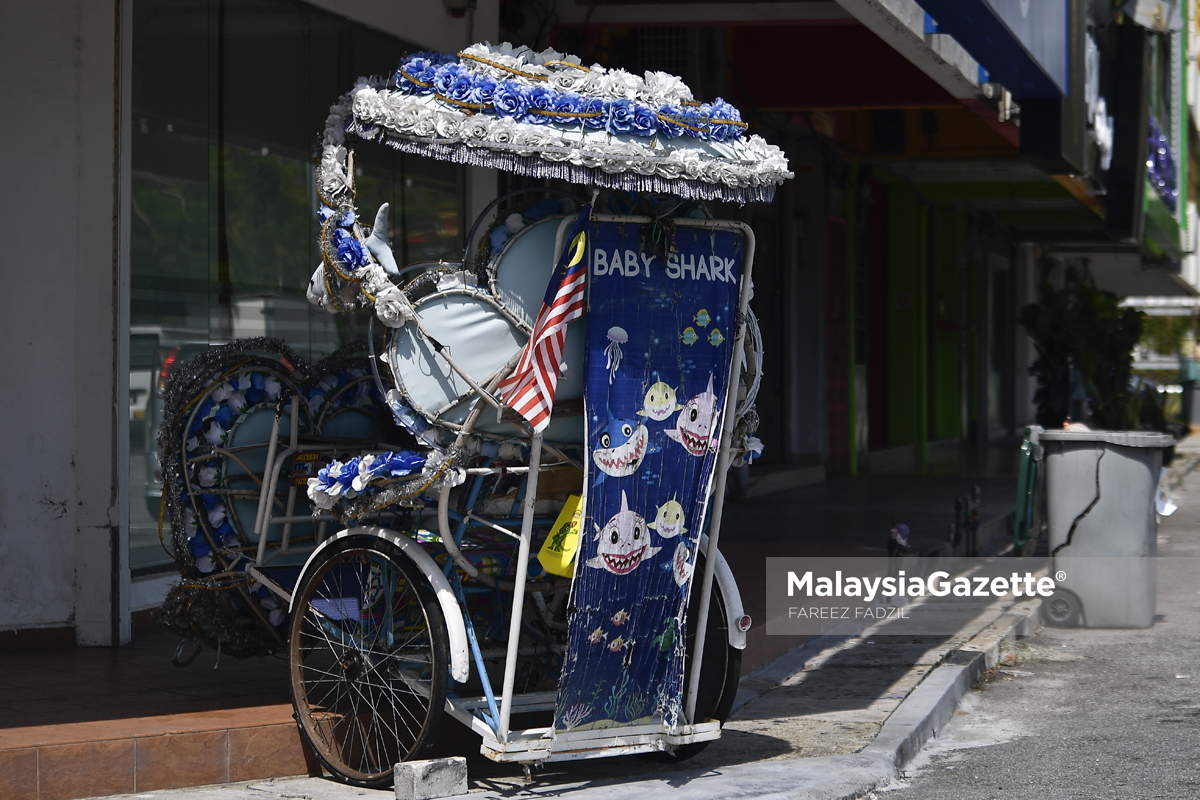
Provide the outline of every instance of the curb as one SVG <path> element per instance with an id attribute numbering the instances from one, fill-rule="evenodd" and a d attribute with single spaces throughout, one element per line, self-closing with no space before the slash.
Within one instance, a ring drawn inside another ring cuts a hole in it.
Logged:
<path id="1" fill-rule="evenodd" d="M 958 703 L 970 688 L 999 663 L 1001 645 L 1012 638 L 1027 638 L 1036 634 L 1041 627 L 1039 612 L 1042 600 L 1029 600 L 1015 605 L 961 648 L 949 656 L 916 687 L 887 720 L 874 740 L 861 752 L 890 762 L 894 770 L 898 770 L 911 760 L 929 739 L 937 736 L 953 715 Z M 862 787 L 857 794 L 879 787 L 874 785 Z M 859 796 L 851 793 L 848 798 Z"/>
<path id="2" fill-rule="evenodd" d="M 949 722 L 961 697 L 999 662 L 1003 643 L 1015 637 L 1030 637 L 1040 629 L 1039 602 L 1027 600 L 1011 607 L 930 672 L 888 718 L 873 741 L 859 753 L 734 765 L 717 770 L 684 770 L 630 781 L 617 778 L 459 794 L 459 800 L 551 800 L 572 795 L 597 800 L 638 800 L 661 792 L 692 800 L 854 800 L 893 783 L 900 769 Z M 163 800 L 244 800 L 248 795 L 265 800 L 361 800 L 365 798 L 384 800 L 392 793 L 352 788 L 321 778 L 298 777 L 162 792 Z M 764 684 L 789 668 L 780 662 L 756 675 Z M 826 647 L 834 637 L 821 637 Z"/>

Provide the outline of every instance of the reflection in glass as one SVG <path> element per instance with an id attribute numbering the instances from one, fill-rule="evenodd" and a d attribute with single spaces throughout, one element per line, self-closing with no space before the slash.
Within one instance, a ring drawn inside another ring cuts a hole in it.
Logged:
<path id="1" fill-rule="evenodd" d="M 134 6 L 132 146 L 130 441 L 130 563 L 135 575 L 169 564 L 169 529 L 159 541 L 160 491 L 155 452 L 163 388 L 173 369 L 210 346 L 234 339 L 264 335 L 286 339 L 299 354 L 314 360 L 365 334 L 365 316 L 328 315 L 307 303 L 304 290 L 319 258 L 312 157 L 329 106 L 363 74 L 391 74 L 403 54 L 416 46 L 291 0 L 195 3 L 184 0 L 142 0 Z M 388 235 L 400 264 L 460 255 L 461 167 L 404 156 L 381 146 L 365 145 L 355 154 L 359 207 L 370 224 L 380 203 L 391 204 Z"/>

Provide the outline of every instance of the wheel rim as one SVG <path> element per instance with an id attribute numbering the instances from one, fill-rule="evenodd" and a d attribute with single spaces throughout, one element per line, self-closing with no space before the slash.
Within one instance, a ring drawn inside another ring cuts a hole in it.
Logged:
<path id="1" fill-rule="evenodd" d="M 1067 620 L 1071 615 L 1072 610 L 1071 605 L 1068 601 L 1062 598 L 1055 598 L 1050 602 L 1048 610 L 1050 618 L 1057 622 L 1061 622 Z"/>
<path id="2" fill-rule="evenodd" d="M 432 739 L 440 708 L 432 708 L 445 694 L 444 666 L 436 659 L 429 614 L 412 575 L 413 570 L 391 555 L 374 549 L 356 548 L 334 554 L 307 579 L 292 622 L 291 655 L 293 693 L 298 719 L 318 756 L 332 771 L 351 782 L 369 784 L 390 781 L 393 765 L 422 750 Z"/>

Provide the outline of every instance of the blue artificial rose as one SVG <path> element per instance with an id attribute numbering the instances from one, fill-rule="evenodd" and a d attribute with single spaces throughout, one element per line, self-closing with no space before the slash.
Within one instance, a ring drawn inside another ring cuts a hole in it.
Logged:
<path id="1" fill-rule="evenodd" d="M 582 118 L 583 123 L 586 127 L 597 130 L 605 129 L 607 125 L 607 103 L 598 98 L 582 98 L 578 113 L 585 114 Z"/>
<path id="2" fill-rule="evenodd" d="M 537 124 L 546 124 L 552 122 L 555 117 L 535 112 L 540 111 L 553 111 L 556 98 L 555 92 L 548 87 L 539 85 L 528 90 L 529 110 L 522 121 Z"/>
<path id="3" fill-rule="evenodd" d="M 711 114 L 711 107 L 708 103 L 697 107 L 689 107 L 685 109 L 685 114 L 682 120 L 689 126 L 684 128 L 685 134 L 692 138 L 703 140 L 709 139 L 709 133 Z"/>
<path id="4" fill-rule="evenodd" d="M 442 96 L 449 97 L 453 86 L 455 82 L 464 71 L 462 67 L 455 63 L 449 63 L 438 67 L 435 73 L 433 81 L 435 91 Z"/>
<path id="5" fill-rule="evenodd" d="M 358 457 L 354 457 L 343 464 L 339 473 L 336 478 L 336 482 L 348 487 L 350 486 L 353 480 L 358 474 L 358 469 L 361 459 Z"/>
<path id="6" fill-rule="evenodd" d="M 194 557 L 199 558 L 210 555 L 212 551 L 205 537 L 197 536 L 189 541 L 189 547 Z"/>
<path id="7" fill-rule="evenodd" d="M 659 116 L 657 120 L 658 128 L 659 132 L 669 138 L 677 138 L 684 135 L 684 129 L 677 121 L 682 119 L 684 115 L 683 110 L 679 107 L 667 105 L 662 105 L 659 109 Z"/>
<path id="8" fill-rule="evenodd" d="M 421 94 L 430 94 L 433 90 L 432 82 L 435 76 L 438 64 L 426 54 L 417 54 L 403 63 L 396 76 L 396 83 L 397 87 L 410 93 Z"/>
<path id="9" fill-rule="evenodd" d="M 333 242 L 339 260 L 353 269 L 363 266 L 367 263 L 366 251 L 348 230 L 339 227 L 333 234 Z"/>
<path id="10" fill-rule="evenodd" d="M 423 468 L 427 458 L 422 454 L 414 451 L 402 451 L 385 453 L 380 459 L 386 461 L 388 472 L 393 477 L 400 477 L 408 475 Z"/>
<path id="11" fill-rule="evenodd" d="M 512 235 L 505 225 L 498 223 L 490 232 L 488 238 L 489 244 L 493 253 L 498 253 L 509 239 Z"/>
<path id="12" fill-rule="evenodd" d="M 632 125 L 632 132 L 641 136 L 650 136 L 657 130 L 657 118 L 655 113 L 651 108 L 639 104 L 635 104 Z"/>
<path id="13" fill-rule="evenodd" d="M 322 204 L 318 212 L 318 216 L 322 223 L 327 221 L 338 213 L 336 210 Z M 342 216 L 337 222 L 338 226 L 347 227 L 353 225 L 356 220 L 355 213 L 351 210 L 346 212 Z"/>
<path id="14" fill-rule="evenodd" d="M 528 100 L 525 90 L 520 85 L 513 81 L 503 81 L 495 88 L 493 96 L 493 103 L 497 116 L 515 118 L 522 118 L 528 109 Z"/>
<path id="15" fill-rule="evenodd" d="M 494 93 L 498 85 L 498 81 L 489 75 L 478 75 L 474 77 L 472 92 L 469 102 L 486 106 L 490 106 L 493 102 Z"/>
<path id="16" fill-rule="evenodd" d="M 741 122 L 740 112 L 735 107 L 718 97 L 712 105 L 710 111 L 712 122 L 710 126 L 710 137 L 716 141 L 736 140 L 741 137 L 743 129 L 739 125 L 728 124 L 732 122 Z"/>
<path id="17" fill-rule="evenodd" d="M 572 92 L 561 92 L 556 94 L 554 99 L 553 110 L 560 113 L 571 114 L 579 113 L 585 102 L 583 97 L 576 93 Z M 572 124 L 578 122 L 579 118 L 564 116 L 556 118 L 561 122 L 567 124 Z"/>
<path id="18" fill-rule="evenodd" d="M 633 102 L 627 99 L 623 98 L 609 103 L 607 115 L 608 119 L 607 130 L 611 133 L 628 133 L 632 130 L 635 110 Z"/>
<path id="19" fill-rule="evenodd" d="M 463 103 L 470 103 L 475 102 L 471 99 L 474 92 L 474 82 L 471 74 L 464 71 L 458 73 L 446 92 L 445 91 L 444 96 L 452 100 Z"/>
<path id="20" fill-rule="evenodd" d="M 222 405 L 221 407 L 214 416 L 213 421 L 223 428 L 227 428 L 234 416 L 234 412 L 226 405 Z"/>

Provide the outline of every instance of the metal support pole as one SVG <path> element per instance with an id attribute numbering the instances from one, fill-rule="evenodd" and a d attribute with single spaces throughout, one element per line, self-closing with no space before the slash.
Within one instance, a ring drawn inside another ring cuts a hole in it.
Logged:
<path id="1" fill-rule="evenodd" d="M 510 730 L 510 718 L 513 702 L 513 695 L 526 580 L 536 499 L 536 494 L 541 456 L 542 432 L 534 432 L 531 441 L 528 481 L 524 502 L 524 510 L 517 559 L 514 590 L 501 702 L 498 737 L 503 744 L 508 741 Z"/>
<path id="2" fill-rule="evenodd" d="M 737 407 L 737 394 L 741 362 L 735 357 L 730 371 L 723 414 L 714 488 L 712 516 L 708 528 L 709 543 L 702 581 L 696 638 L 691 657 L 691 670 L 686 691 L 684 709 L 686 719 L 693 725 L 699 721 L 694 718 L 699 684 L 713 581 L 718 554 L 718 545 L 727 477 L 730 460 L 730 448 Z M 752 268 L 755 242 L 753 233 L 748 226 L 741 226 L 746 246 L 738 317 L 744 319 L 750 298 Z M 743 352 L 746 326 L 743 321 L 738 327 L 732 352 L 736 354 Z"/>
<path id="3" fill-rule="evenodd" d="M 266 509 L 270 502 L 269 487 L 269 477 L 275 458 L 279 434 L 280 420 L 280 415 L 276 415 L 273 420 L 271 434 L 269 442 L 263 477 L 260 488 L 260 497 L 254 529 L 254 536 L 261 537 L 262 523 L 267 513 Z M 262 549 L 260 546 L 259 558 L 261 561 Z"/>

